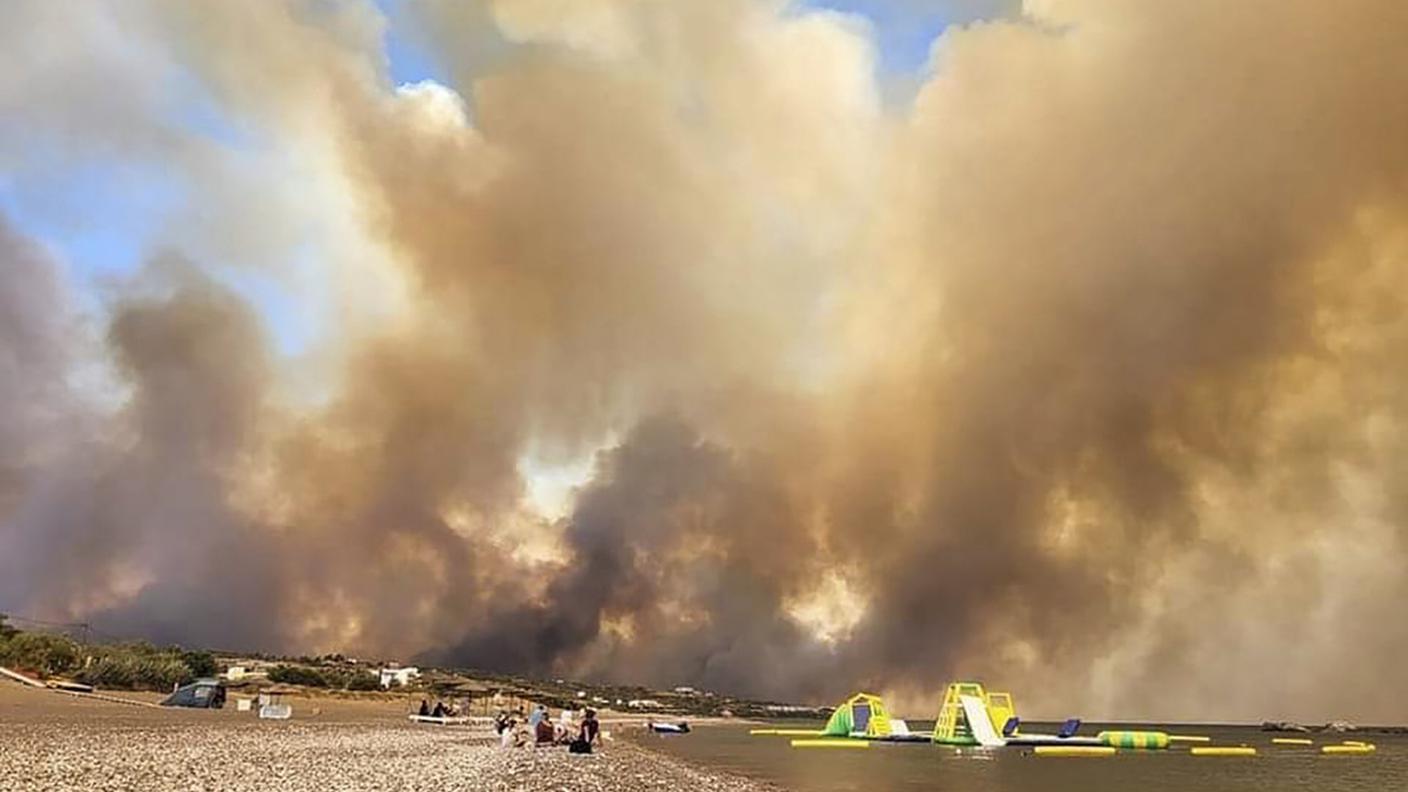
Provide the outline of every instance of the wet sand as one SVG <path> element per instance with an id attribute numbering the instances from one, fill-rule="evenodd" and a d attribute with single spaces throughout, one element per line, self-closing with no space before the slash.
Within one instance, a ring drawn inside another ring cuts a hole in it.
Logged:
<path id="1" fill-rule="evenodd" d="M 632 741 L 625 733 L 636 726 L 608 725 L 618 736 L 590 756 L 569 755 L 563 748 L 500 749 L 491 733 L 479 728 L 414 725 L 405 719 L 405 702 L 290 699 L 296 716 L 290 721 L 263 721 L 233 709 L 202 711 L 130 706 L 0 683 L 0 787 L 9 790 L 263 790 L 278 792 L 315 790 L 617 790 L 709 789 L 748 792 L 775 788 L 654 753 Z M 119 693 L 114 695 L 152 703 L 157 696 Z"/>

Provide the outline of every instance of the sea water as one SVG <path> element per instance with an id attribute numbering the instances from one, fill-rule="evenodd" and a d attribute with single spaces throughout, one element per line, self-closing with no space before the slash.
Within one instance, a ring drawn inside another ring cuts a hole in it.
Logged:
<path id="1" fill-rule="evenodd" d="M 874 743 L 866 750 L 790 748 L 788 737 L 749 735 L 747 726 L 700 726 L 688 735 L 645 737 L 651 747 L 702 765 L 800 790 L 823 792 L 875 792 L 879 790 L 952 790 L 956 792 L 1097 792 L 1107 790 L 1151 792 L 1241 792 L 1247 790 L 1311 790 L 1329 792 L 1408 790 L 1408 736 L 1357 733 L 1298 735 L 1269 734 L 1249 726 L 1166 726 L 1121 724 L 1117 726 L 1087 725 L 1079 733 L 1092 735 L 1103 728 L 1150 729 L 1212 737 L 1210 745 L 1249 745 L 1258 749 L 1256 757 L 1201 757 L 1190 755 L 1183 744 L 1166 751 L 1123 751 L 1111 757 L 1038 757 L 1026 749 L 957 748 L 923 743 Z M 1372 742 L 1378 747 L 1374 754 L 1355 756 L 1321 755 L 1320 745 L 1338 743 L 1345 739 Z M 1314 747 L 1273 746 L 1272 736 L 1312 737 Z M 1031 731 L 1055 731 L 1032 724 Z"/>

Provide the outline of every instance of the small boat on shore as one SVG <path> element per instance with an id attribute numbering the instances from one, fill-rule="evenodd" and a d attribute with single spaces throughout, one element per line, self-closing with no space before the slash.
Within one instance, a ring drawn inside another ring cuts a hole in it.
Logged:
<path id="1" fill-rule="evenodd" d="M 690 732 L 690 728 L 687 722 L 671 723 L 647 722 L 647 728 L 658 734 L 685 734 Z"/>
<path id="2" fill-rule="evenodd" d="M 445 726 L 452 725 L 466 724 L 470 722 L 471 718 L 467 716 L 439 716 L 412 714 L 407 717 L 413 722 Z M 478 720 L 486 720 L 483 717 Z"/>

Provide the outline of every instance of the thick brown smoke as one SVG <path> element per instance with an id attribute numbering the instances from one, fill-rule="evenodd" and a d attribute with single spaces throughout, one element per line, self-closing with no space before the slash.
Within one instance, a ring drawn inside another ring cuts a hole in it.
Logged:
<path id="1" fill-rule="evenodd" d="M 238 648 L 367 652 L 473 666 L 823 700 L 859 686 L 883 688 L 926 716 L 941 683 L 961 675 L 1012 688 L 1030 712 L 1130 717 L 1407 719 L 1406 624 L 1393 610 L 1408 592 L 1408 373 L 1408 102 L 1408 7 L 1394 0 L 1140 3 L 1038 0 L 944 32 L 915 95 L 887 85 L 865 20 L 773 1 L 423 2 L 405 13 L 449 79 L 397 87 L 388 76 L 382 15 L 366 1 L 80 5 L 63 14 L 36 0 L 0 11 L 0 163 L 21 183 L 44 179 L 44 162 L 121 159 L 170 169 L 186 190 L 139 273 L 104 287 L 93 307 L 72 293 L 59 254 L 0 225 L 0 610 L 90 620 L 107 631 Z M 283 317 L 240 296 L 250 277 L 287 289 L 317 333 L 307 352 L 281 353 L 268 338 Z M 234 130 L 222 137 L 170 113 L 187 103 Z"/>

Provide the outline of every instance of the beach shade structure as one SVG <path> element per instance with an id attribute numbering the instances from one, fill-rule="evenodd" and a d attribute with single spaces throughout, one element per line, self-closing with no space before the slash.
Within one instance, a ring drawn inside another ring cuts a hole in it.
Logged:
<path id="1" fill-rule="evenodd" d="M 881 738 L 890 736 L 891 730 L 889 715 L 882 699 L 876 695 L 862 692 L 853 696 L 837 707 L 822 731 L 823 736 L 835 737 Z"/>
<path id="2" fill-rule="evenodd" d="M 178 688 L 169 696 L 161 702 L 161 706 L 170 706 L 194 708 L 217 709 L 222 708 L 226 700 L 226 691 L 217 679 L 203 678 L 194 682 Z"/>
<path id="3" fill-rule="evenodd" d="M 947 686 L 936 721 L 932 738 L 934 742 L 958 745 L 974 745 L 980 742 L 975 731 L 975 726 L 983 735 L 998 735 L 999 739 L 1013 737 L 1019 732 L 1020 724 L 1011 695 L 1005 692 L 988 692 L 978 682 L 953 682 Z M 973 699 L 982 706 L 973 707 Z M 970 700 L 965 708 L 965 698 Z M 968 713 L 973 709 L 972 718 Z"/>

